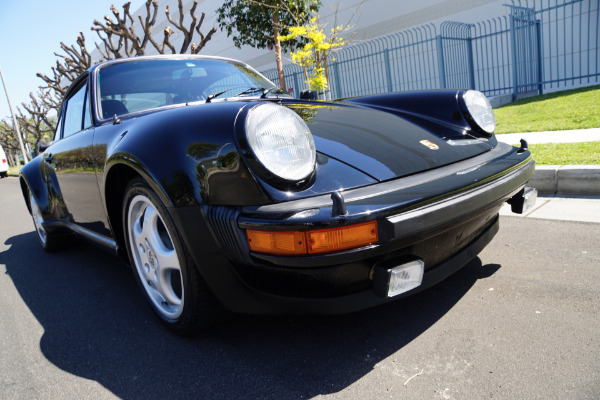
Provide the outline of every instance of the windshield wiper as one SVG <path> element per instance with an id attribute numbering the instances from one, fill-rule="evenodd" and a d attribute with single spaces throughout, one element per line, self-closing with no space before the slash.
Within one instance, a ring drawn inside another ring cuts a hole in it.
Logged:
<path id="1" fill-rule="evenodd" d="M 241 95 L 253 93 L 257 92 L 262 91 L 265 89 L 263 88 L 251 87 L 241 92 L 236 94 L 234 97 L 237 97 Z"/>
<path id="2" fill-rule="evenodd" d="M 273 88 L 263 89 L 263 92 L 260 97 L 262 99 L 266 98 L 269 93 L 276 93 L 280 94 L 287 93 L 281 89 L 277 87 L 271 87 Z"/>
<path id="3" fill-rule="evenodd" d="M 285 93 L 284 91 L 277 87 L 266 88 L 250 87 L 238 93 L 232 97 L 236 97 L 254 93 L 262 92 L 260 98 L 265 99 L 269 93 L 275 92 L 280 93 Z M 217 97 L 230 90 L 231 88 L 226 90 L 214 93 L 209 95 L 206 99 L 206 103 L 209 103 L 213 99 Z"/>
<path id="4" fill-rule="evenodd" d="M 222 91 L 210 94 L 206 99 L 206 103 L 210 103 L 212 99 L 213 99 L 221 95 L 227 91 L 228 90 L 223 90 L 225 91 Z"/>

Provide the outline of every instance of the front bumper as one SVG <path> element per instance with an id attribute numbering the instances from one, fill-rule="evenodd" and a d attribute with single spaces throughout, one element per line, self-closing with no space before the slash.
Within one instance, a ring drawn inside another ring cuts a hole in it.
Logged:
<path id="1" fill-rule="evenodd" d="M 235 312 L 272 314 L 309 313 L 345 313 L 373 306 L 390 300 L 376 295 L 373 289 L 373 269 L 380 264 L 419 258 L 426 262 L 422 285 L 393 299 L 406 296 L 433 285 L 459 269 L 476 256 L 491 240 L 498 229 L 498 212 L 503 203 L 518 195 L 535 170 L 529 152 L 518 152 L 516 148 L 500 144 L 495 149 L 474 158 L 412 176 L 344 192 L 346 215 L 332 215 L 333 204 L 330 196 L 322 196 L 271 205 L 238 209 L 221 207 L 203 207 L 200 212 L 207 223 L 205 231 L 183 222 L 192 218 L 190 209 L 172 211 L 179 226 L 185 226 L 183 236 L 201 273 L 218 300 L 227 308 Z M 244 234 L 246 229 L 284 230 L 313 229 L 358 223 L 374 219 L 378 221 L 380 242 L 362 248 L 331 254 L 291 257 L 249 253 Z M 198 236 L 216 245 L 198 246 Z"/>

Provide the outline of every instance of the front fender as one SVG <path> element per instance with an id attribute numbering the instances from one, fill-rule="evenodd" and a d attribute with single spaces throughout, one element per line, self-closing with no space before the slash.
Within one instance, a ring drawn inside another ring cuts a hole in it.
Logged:
<path id="1" fill-rule="evenodd" d="M 20 182 L 23 195 L 30 212 L 31 212 L 28 195 L 28 191 L 31 191 L 42 213 L 43 218 L 47 221 L 67 218 L 69 214 L 63 199 L 61 191 L 53 169 L 44 161 L 43 155 L 39 155 L 20 169 Z"/>
<path id="2" fill-rule="evenodd" d="M 244 103 L 233 102 L 184 106 L 161 111 L 135 118 L 125 119 L 118 125 L 101 126 L 96 133 L 97 137 L 109 136 L 113 138 L 112 142 L 106 144 L 106 162 L 102 169 L 104 177 L 100 184 L 107 190 L 113 173 L 120 171 L 122 166 L 127 166 L 145 179 L 152 187 L 167 207 L 182 207 L 200 205 L 237 205 L 264 204 L 269 200 L 262 191 L 239 154 L 233 135 L 234 122 Z M 114 132 L 110 135 L 101 134 L 104 129 Z M 94 144 L 102 146 L 103 142 Z"/>

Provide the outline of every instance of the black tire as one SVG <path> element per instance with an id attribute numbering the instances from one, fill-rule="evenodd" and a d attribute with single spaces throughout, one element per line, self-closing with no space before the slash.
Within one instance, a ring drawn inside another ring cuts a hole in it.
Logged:
<path id="1" fill-rule="evenodd" d="M 128 185 L 123 203 L 122 218 L 128 256 L 135 277 L 151 307 L 164 324 L 177 334 L 186 336 L 209 329 L 216 323 L 221 310 L 199 273 L 181 239 L 179 232 L 173 223 L 164 205 L 147 183 L 141 179 L 134 179 Z"/>
<path id="2" fill-rule="evenodd" d="M 4 172 L 0 173 L 0 178 L 6 178 L 7 176 L 7 172 Z"/>
<path id="3" fill-rule="evenodd" d="M 43 249 L 48 252 L 54 252 L 64 248 L 73 243 L 74 235 L 66 234 L 57 234 L 53 232 L 48 232 L 42 225 L 44 218 L 35 198 L 30 190 L 28 190 L 28 201 L 32 218 L 33 219 L 36 235 Z"/>

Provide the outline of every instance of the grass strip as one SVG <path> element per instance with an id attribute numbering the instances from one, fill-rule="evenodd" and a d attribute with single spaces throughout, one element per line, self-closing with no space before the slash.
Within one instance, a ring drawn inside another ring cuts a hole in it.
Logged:
<path id="1" fill-rule="evenodd" d="M 496 134 L 508 133 L 549 131 L 596 128 L 600 127 L 600 85 L 552 93 L 520 100 L 494 110 L 497 123 Z"/>
<path id="2" fill-rule="evenodd" d="M 20 164 L 19 166 L 11 167 L 8 169 L 7 174 L 10 176 L 18 176 L 21 168 L 22 167 Z"/>
<path id="3" fill-rule="evenodd" d="M 528 145 L 534 159 L 538 165 L 600 165 L 600 142 L 583 142 L 581 143 L 558 143 L 540 144 Z"/>

